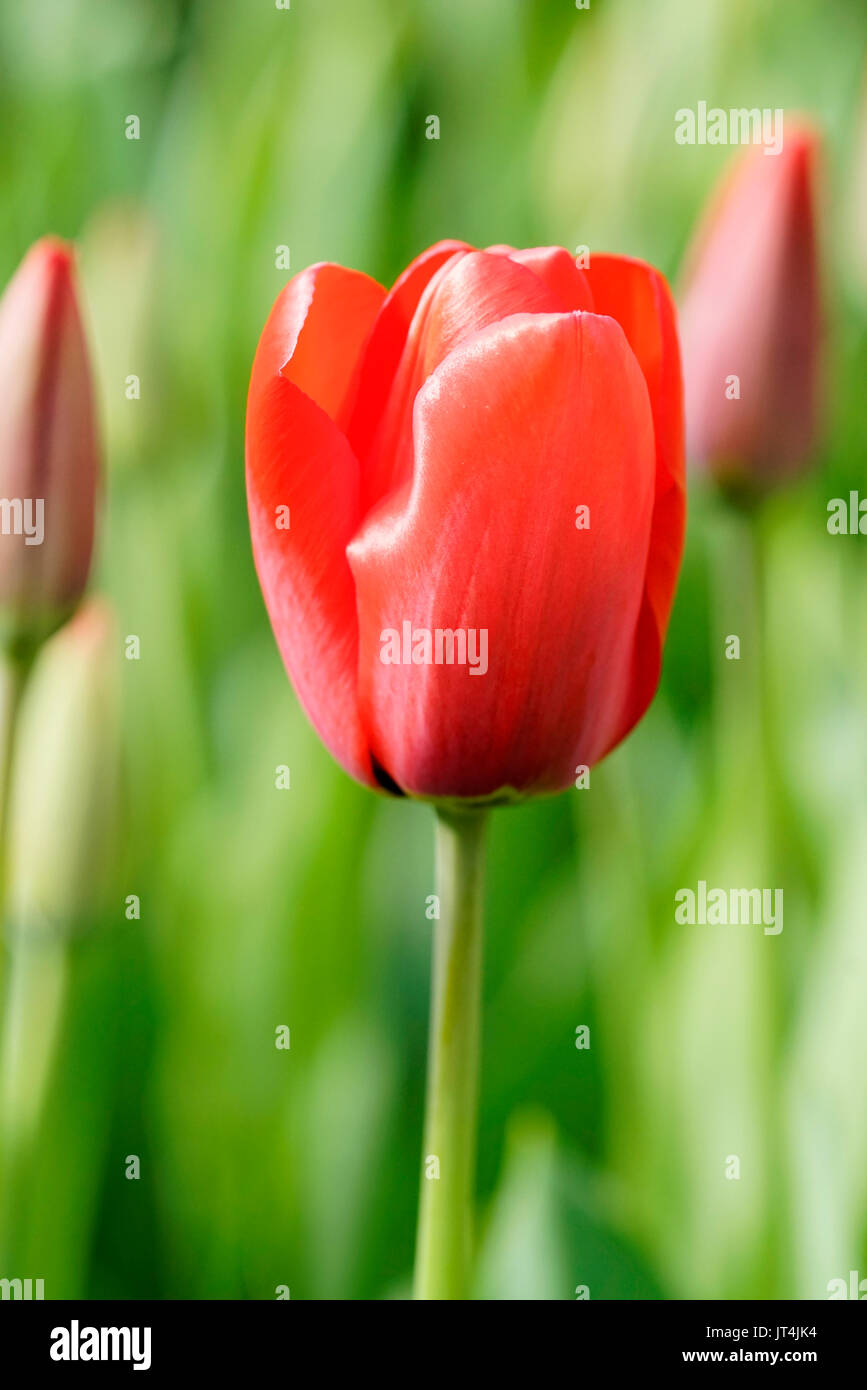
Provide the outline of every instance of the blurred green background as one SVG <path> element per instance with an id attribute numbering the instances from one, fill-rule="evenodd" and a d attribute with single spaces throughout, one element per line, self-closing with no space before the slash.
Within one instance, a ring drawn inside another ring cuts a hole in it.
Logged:
<path id="1" fill-rule="evenodd" d="M 823 246 L 829 311 L 827 437 L 814 473 L 770 503 L 752 530 L 693 477 L 687 553 L 660 694 L 642 727 L 576 792 L 494 815 L 489 869 L 479 1174 L 479 1295 L 494 1298 L 633 1298 L 826 1297 L 827 1281 L 867 1269 L 867 562 L 863 539 L 827 535 L 826 501 L 867 483 L 863 388 L 867 366 L 867 23 L 862 1 L 598 0 L 581 12 L 568 0 L 296 0 L 283 12 L 269 0 L 7 0 L 0 9 L 0 278 L 5 284 L 30 242 L 49 231 L 77 240 L 104 423 L 107 487 L 94 584 L 116 611 L 123 775 L 114 835 L 101 841 L 110 881 L 71 943 L 58 1049 L 17 1210 L 13 1276 L 45 1278 L 46 1297 L 255 1298 L 382 1298 L 407 1294 L 415 1231 L 428 1011 L 432 822 L 429 809 L 379 798 L 356 786 L 333 764 L 299 712 L 271 636 L 251 560 L 243 482 L 244 393 L 259 329 L 288 272 L 275 268 L 276 247 L 289 245 L 292 271 L 331 258 L 390 282 L 413 255 L 440 237 L 614 250 L 648 258 L 675 280 L 695 218 L 732 151 L 674 143 L 674 110 L 698 103 L 811 111 L 826 131 Z M 674 892 L 698 881 L 785 888 L 785 931 L 675 925 Z M 726 634 L 741 634 L 741 662 L 722 659 Z M 121 660 L 126 635 L 140 636 L 140 660 Z M 291 766 L 291 791 L 274 788 L 277 765 Z M 141 896 L 141 920 L 126 920 L 126 895 Z M 427 115 L 440 116 L 441 140 L 425 139 Z M 291 1050 L 274 1047 L 277 1025 L 291 1028 Z M 127 1155 L 141 1157 L 141 1180 L 126 1179 Z M 140 376 L 141 399 L 126 399 L 127 375 Z M 128 115 L 140 117 L 140 140 L 124 138 Z M 728 1155 L 740 1156 L 741 1179 L 725 1178 Z M 580 1024 L 590 1025 L 590 1050 L 574 1046 Z M 65 818 L 82 814 L 68 791 Z"/>

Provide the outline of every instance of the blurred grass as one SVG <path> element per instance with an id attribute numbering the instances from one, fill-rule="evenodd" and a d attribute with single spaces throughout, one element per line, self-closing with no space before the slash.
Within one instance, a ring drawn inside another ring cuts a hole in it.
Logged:
<path id="1" fill-rule="evenodd" d="M 722 631 L 752 631 L 754 594 L 738 578 L 747 539 L 695 482 L 688 549 L 659 699 L 641 729 L 576 793 L 494 816 L 488 911 L 480 1153 L 481 1294 L 492 1297 L 634 1297 L 823 1296 L 827 1282 L 867 1263 L 864 856 L 867 589 L 859 541 L 826 535 L 825 501 L 865 484 L 863 384 L 867 358 L 864 246 L 850 222 L 867 182 L 863 139 L 864 10 L 855 0 L 825 4 L 604 0 L 581 13 L 564 1 L 297 0 L 289 13 L 232 0 L 36 0 L 27 6 L 0 5 L 0 274 L 5 281 L 30 242 L 48 230 L 78 239 L 99 373 L 109 475 L 97 581 L 143 654 L 122 664 L 125 792 L 112 903 L 72 947 L 64 1037 L 39 1138 L 21 1271 L 45 1279 L 48 1296 L 271 1298 L 282 1283 L 297 1297 L 389 1297 L 406 1293 L 414 1237 L 427 1022 L 431 827 L 428 811 L 371 797 L 337 771 L 298 711 L 271 639 L 250 556 L 242 471 L 245 385 L 259 328 L 287 273 L 275 269 L 275 247 L 289 244 L 293 267 L 336 259 L 390 282 L 409 258 L 438 237 L 589 246 L 647 256 L 674 278 L 695 217 L 730 151 L 674 145 L 674 110 L 697 102 L 812 110 L 828 132 L 826 272 L 831 309 L 828 440 L 817 472 L 770 508 L 766 521 L 766 652 L 773 750 L 757 724 L 753 660 L 721 664 Z M 786 926 L 780 938 L 673 924 L 674 891 L 699 879 L 785 886 Z M 141 922 L 123 918 L 126 894 L 141 895 Z M 274 769 L 291 764 L 292 791 L 275 790 Z M 723 1177 L 729 1153 L 741 1155 L 741 1182 Z M 128 1153 L 142 1157 L 141 1181 L 124 1178 Z M 141 141 L 123 138 L 128 114 L 141 117 Z M 441 141 L 424 140 L 428 114 L 441 117 Z M 274 1048 L 277 1025 L 291 1026 L 291 1051 Z M 141 400 L 125 399 L 127 374 L 141 376 Z M 573 1046 L 580 1023 L 591 1025 L 590 1051 Z"/>

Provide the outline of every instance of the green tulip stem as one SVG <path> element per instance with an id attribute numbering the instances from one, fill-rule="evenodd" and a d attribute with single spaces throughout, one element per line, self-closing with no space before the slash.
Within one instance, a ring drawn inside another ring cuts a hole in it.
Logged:
<path id="1" fill-rule="evenodd" d="M 0 735 L 0 813 L 0 926 L 6 927 L 8 883 L 10 872 L 9 824 L 13 776 L 14 753 L 23 697 L 33 664 L 32 656 L 14 655 L 7 662 L 6 698 Z"/>
<path id="2" fill-rule="evenodd" d="M 415 1277 L 415 1298 L 425 1300 L 460 1300 L 468 1296 L 472 1256 L 474 1183 L 479 1074 L 483 914 L 484 848 L 487 811 L 474 809 L 456 811 L 437 808 L 436 863 L 439 918 L 434 923 L 432 989 L 424 1140 Z"/>
<path id="3" fill-rule="evenodd" d="M 13 1105 L 26 1087 L 14 1085 L 15 1057 L 19 1056 L 22 1043 L 20 1032 L 24 977 L 19 959 L 22 954 L 17 943 L 13 941 L 8 918 L 8 892 L 11 870 L 9 833 L 15 751 L 23 698 L 33 664 L 33 654 L 10 656 L 7 662 L 5 703 L 0 731 L 0 962 L 10 961 L 12 966 L 3 1008 L 0 1049 L 0 1202 L 0 1263 L 8 1264 L 13 1248 L 12 1234 L 13 1216 L 20 1190 L 22 1160 L 20 1143 L 21 1131 L 12 1109 L 25 1110 L 35 1103 L 31 1094 L 18 1108 Z"/>

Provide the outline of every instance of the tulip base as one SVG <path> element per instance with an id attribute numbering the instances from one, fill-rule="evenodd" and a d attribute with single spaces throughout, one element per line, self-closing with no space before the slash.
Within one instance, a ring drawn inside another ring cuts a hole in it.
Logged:
<path id="1" fill-rule="evenodd" d="M 472 1260 L 473 1208 L 479 1072 L 483 917 L 484 849 L 487 811 L 476 808 L 462 810 L 438 808 L 436 828 L 437 891 L 440 915 L 435 924 L 425 1126 L 415 1277 L 415 1298 L 423 1300 L 458 1300 L 468 1297 Z"/>

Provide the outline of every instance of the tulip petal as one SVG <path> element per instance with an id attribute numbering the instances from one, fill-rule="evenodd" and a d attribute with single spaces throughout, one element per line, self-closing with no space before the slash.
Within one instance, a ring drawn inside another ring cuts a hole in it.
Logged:
<path id="1" fill-rule="evenodd" d="M 247 419 L 247 495 L 253 551 L 258 576 L 278 647 L 301 704 L 325 745 L 352 776 L 372 787 L 376 784 L 358 711 L 356 688 L 358 639 L 354 586 L 346 558 L 346 547 L 359 519 L 359 473 L 357 461 L 340 429 L 315 402 L 279 373 L 250 395 Z M 289 507 L 289 529 L 278 527 L 279 509 Z"/>
<path id="2" fill-rule="evenodd" d="M 568 313 L 513 316 L 466 339 L 445 358 L 420 391 L 414 415 L 415 467 L 412 481 L 368 517 L 349 549 L 360 614 L 359 691 L 362 717 L 374 756 L 401 787 L 418 795 L 485 798 L 569 786 L 578 764 L 592 764 L 609 745 L 628 697 L 636 627 L 643 595 L 654 486 L 653 426 L 646 384 L 621 328 L 610 317 Z M 487 672 L 474 674 L 466 664 L 384 664 L 384 632 L 402 633 L 405 621 L 413 629 L 487 632 Z M 577 506 L 589 507 L 590 529 L 576 528 Z"/>
<path id="3" fill-rule="evenodd" d="M 588 275 L 598 312 L 615 317 L 623 329 L 646 379 L 653 415 L 656 444 L 657 470 L 653 534 L 647 591 L 663 638 L 667 627 L 682 550 L 685 519 L 683 391 L 675 305 L 663 275 L 645 262 L 617 256 L 594 255 Z"/>
<path id="4" fill-rule="evenodd" d="M 292 279 L 277 299 L 260 340 L 252 372 L 247 411 L 247 491 L 254 556 L 262 590 L 280 652 L 300 700 L 318 733 L 340 763 L 357 779 L 376 786 L 359 717 L 356 698 L 357 628 L 354 588 L 344 549 L 360 520 L 358 461 L 334 420 L 352 386 L 361 350 L 386 292 L 367 276 L 325 263 L 310 268 Z"/>
<path id="5" fill-rule="evenodd" d="M 400 487 L 413 473 L 412 413 L 417 392 L 441 361 L 469 335 L 518 312 L 551 313 L 564 308 L 558 297 L 538 276 L 512 259 L 473 251 L 450 259 L 430 281 L 416 310 L 383 416 L 367 455 L 359 455 L 362 471 L 362 502 L 365 513 L 391 491 Z"/>
<path id="6" fill-rule="evenodd" d="M 504 255 L 534 272 L 556 296 L 560 310 L 579 310 L 594 311 L 595 305 L 590 284 L 585 272 L 577 266 L 575 259 L 562 247 L 540 247 L 517 250 L 508 246 L 496 246 L 487 249 L 490 253 Z"/>
<path id="7" fill-rule="evenodd" d="M 619 742 L 640 718 L 655 693 L 661 667 L 662 649 L 673 602 L 683 549 L 686 508 L 682 377 L 675 306 L 664 277 L 650 265 L 631 258 L 596 254 L 592 259 L 588 276 L 598 311 L 612 316 L 621 324 L 646 379 L 653 416 L 656 447 L 656 487 L 646 581 L 646 610 L 641 614 L 636 637 L 635 676 L 621 726 L 614 735 L 614 743 Z"/>
<path id="8" fill-rule="evenodd" d="M 366 457 L 382 416 L 402 354 L 411 323 L 420 299 L 432 277 L 451 259 L 470 250 L 464 242 L 445 240 L 433 245 L 411 262 L 399 277 L 385 298 L 370 332 L 360 365 L 355 396 L 345 414 L 345 432 L 358 459 Z"/>
<path id="9" fill-rule="evenodd" d="M 280 372 L 336 420 L 356 375 L 362 348 L 386 294 L 384 288 L 362 273 L 329 263 L 319 263 L 294 276 L 278 295 L 262 333 L 253 366 L 250 387 L 251 394 Z"/>

